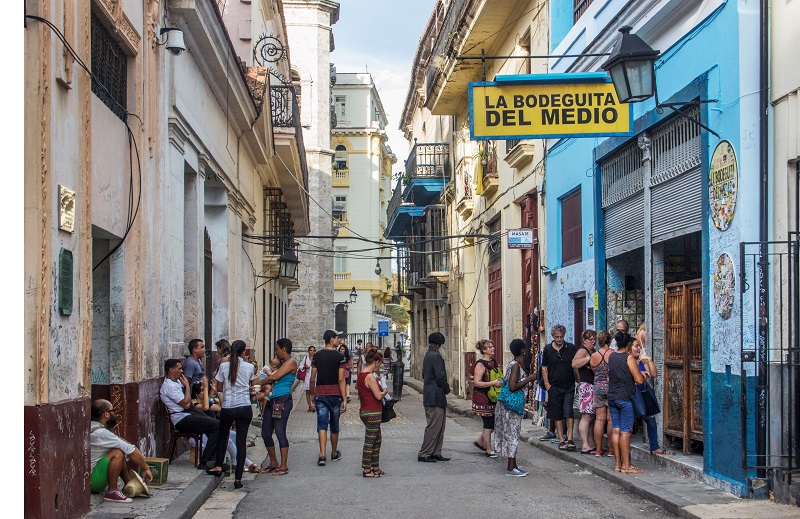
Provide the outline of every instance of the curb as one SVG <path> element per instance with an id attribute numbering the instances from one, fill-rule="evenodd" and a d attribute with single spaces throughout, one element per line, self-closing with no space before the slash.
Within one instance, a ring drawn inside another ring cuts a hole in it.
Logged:
<path id="1" fill-rule="evenodd" d="M 661 487 L 637 478 L 610 471 L 606 466 L 586 459 L 582 459 L 567 452 L 561 451 L 553 444 L 541 442 L 528 433 L 520 433 L 521 440 L 555 457 L 580 466 L 597 476 L 601 477 L 617 485 L 631 493 L 653 502 L 674 515 L 688 519 L 702 519 L 702 517 L 687 511 L 685 507 L 698 504 L 688 500 Z M 465 408 L 469 403 L 452 395 L 447 395 L 447 407 L 453 413 L 474 418 L 470 407 Z M 405 379 L 404 384 L 422 394 L 422 384 L 418 381 Z"/>
<path id="2" fill-rule="evenodd" d="M 213 477 L 206 475 L 204 471 L 199 471 L 198 475 L 157 517 L 157 519 L 191 519 L 222 481 L 223 477 Z"/>

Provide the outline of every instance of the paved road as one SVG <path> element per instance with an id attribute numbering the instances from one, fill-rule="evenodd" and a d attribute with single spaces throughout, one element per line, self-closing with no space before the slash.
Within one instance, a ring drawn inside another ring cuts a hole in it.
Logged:
<path id="1" fill-rule="evenodd" d="M 342 419 L 340 444 L 344 459 L 317 467 L 316 414 L 306 412 L 305 398 L 292 413 L 289 424 L 290 449 L 289 474 L 280 476 L 244 474 L 244 489 L 234 490 L 231 478 L 227 478 L 194 517 L 200 519 L 271 517 L 276 518 L 314 518 L 341 515 L 350 518 L 404 517 L 411 518 L 449 517 L 491 519 L 514 517 L 538 518 L 569 517 L 616 518 L 675 517 L 652 503 L 627 492 L 571 463 L 565 462 L 524 443 L 519 446 L 518 465 L 530 471 L 528 478 L 505 477 L 505 458 L 488 459 L 472 445 L 480 431 L 480 420 L 448 414 L 443 455 L 453 457 L 450 462 L 418 463 L 415 458 L 421 443 L 425 421 L 420 395 L 406 386 L 401 402 L 396 407 L 398 418 L 383 426 L 382 468 L 387 474 L 378 480 L 361 478 L 360 459 L 364 428 L 357 416 L 358 402 L 355 397 Z M 266 456 L 263 443 L 259 437 L 247 454 L 258 463 Z M 260 434 L 260 429 L 254 428 L 249 435 Z"/>

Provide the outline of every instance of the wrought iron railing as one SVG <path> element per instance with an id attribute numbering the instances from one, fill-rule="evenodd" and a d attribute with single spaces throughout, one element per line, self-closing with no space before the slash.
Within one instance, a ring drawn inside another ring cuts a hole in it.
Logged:
<path id="1" fill-rule="evenodd" d="M 431 54 L 432 59 L 427 72 L 427 87 L 426 98 L 430 98 L 432 91 L 436 84 L 436 76 L 441 72 L 440 67 L 446 58 L 458 50 L 460 41 L 459 27 L 463 27 L 458 22 L 467 15 L 466 6 L 470 0 L 452 0 L 446 13 L 441 28 L 436 36 L 436 41 Z"/>
<path id="2" fill-rule="evenodd" d="M 397 184 L 393 193 L 392 198 L 389 204 L 387 211 L 387 221 L 391 222 L 393 217 L 402 203 L 402 193 L 403 189 L 401 180 L 398 180 Z"/>
<path id="3" fill-rule="evenodd" d="M 264 209 L 265 215 L 265 234 L 268 238 L 265 243 L 267 252 L 277 255 L 282 255 L 289 249 L 293 248 L 294 225 L 288 210 L 287 204 L 282 201 L 283 194 L 281 188 L 264 188 L 265 205 Z"/>
<path id="4" fill-rule="evenodd" d="M 592 4 L 593 0 L 574 0 L 573 7 L 574 5 L 574 12 L 573 23 L 576 23 L 585 12 L 591 4 Z"/>
<path id="5" fill-rule="evenodd" d="M 506 154 L 512 151 L 514 147 L 516 147 L 521 141 L 521 139 L 509 139 L 505 141 Z"/>
<path id="6" fill-rule="evenodd" d="M 410 153 L 405 163 L 405 170 L 406 180 L 409 181 L 413 178 L 439 178 L 450 179 L 450 156 L 448 143 L 426 143 L 422 144 L 415 144 Z"/>
<path id="7" fill-rule="evenodd" d="M 304 187 L 307 190 L 308 186 L 308 169 L 306 159 L 300 113 L 299 105 L 293 85 L 276 85 L 270 87 L 270 98 L 273 127 L 278 128 L 287 128 L 291 127 L 295 128 L 297 143 L 301 165 Z M 307 192 L 304 194 L 307 203 Z"/>

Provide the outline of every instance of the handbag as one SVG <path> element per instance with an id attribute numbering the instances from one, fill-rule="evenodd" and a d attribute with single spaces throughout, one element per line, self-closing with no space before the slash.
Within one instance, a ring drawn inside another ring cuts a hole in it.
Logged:
<path id="1" fill-rule="evenodd" d="M 280 420 L 281 418 L 284 407 L 284 403 L 278 403 L 273 401 L 272 404 L 272 418 L 276 420 Z"/>
<path id="2" fill-rule="evenodd" d="M 498 395 L 498 401 L 503 403 L 509 410 L 523 416 L 524 413 L 524 407 L 525 393 L 522 389 L 515 391 L 510 390 L 509 380 L 512 369 L 512 365 L 509 365 L 507 376 L 503 380 L 503 384 Z"/>
<path id="3" fill-rule="evenodd" d="M 385 423 L 396 417 L 396 412 L 394 409 L 394 404 L 398 401 L 396 400 L 392 399 L 387 401 L 383 401 L 383 404 L 381 416 L 381 423 Z"/>
<path id="4" fill-rule="evenodd" d="M 496 386 L 492 386 L 488 388 L 487 395 L 490 401 L 494 403 L 498 401 L 498 398 L 501 388 Z M 501 368 L 496 366 L 496 367 L 489 371 L 489 381 L 492 382 L 499 379 L 503 378 L 503 376 Z"/>
<path id="5" fill-rule="evenodd" d="M 641 391 L 642 398 L 645 410 L 645 416 L 652 416 L 660 413 L 660 407 L 654 393 L 653 388 L 649 384 L 645 384 L 644 388 Z"/>
<path id="6" fill-rule="evenodd" d="M 304 360 L 301 368 L 297 371 L 296 378 L 302 381 L 305 381 L 307 374 L 307 370 L 308 368 Z"/>
<path id="7" fill-rule="evenodd" d="M 631 398 L 635 418 L 641 418 L 647 416 L 645 406 L 642 395 L 642 390 L 636 385 L 633 394 Z"/>

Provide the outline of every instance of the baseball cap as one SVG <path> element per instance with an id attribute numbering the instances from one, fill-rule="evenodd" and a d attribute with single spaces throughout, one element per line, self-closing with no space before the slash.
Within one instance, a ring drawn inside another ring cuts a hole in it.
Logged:
<path id="1" fill-rule="evenodd" d="M 323 341 L 326 343 L 330 342 L 330 340 L 337 337 L 338 336 L 337 332 L 336 332 L 332 330 L 326 330 L 324 333 L 323 337 Z"/>

